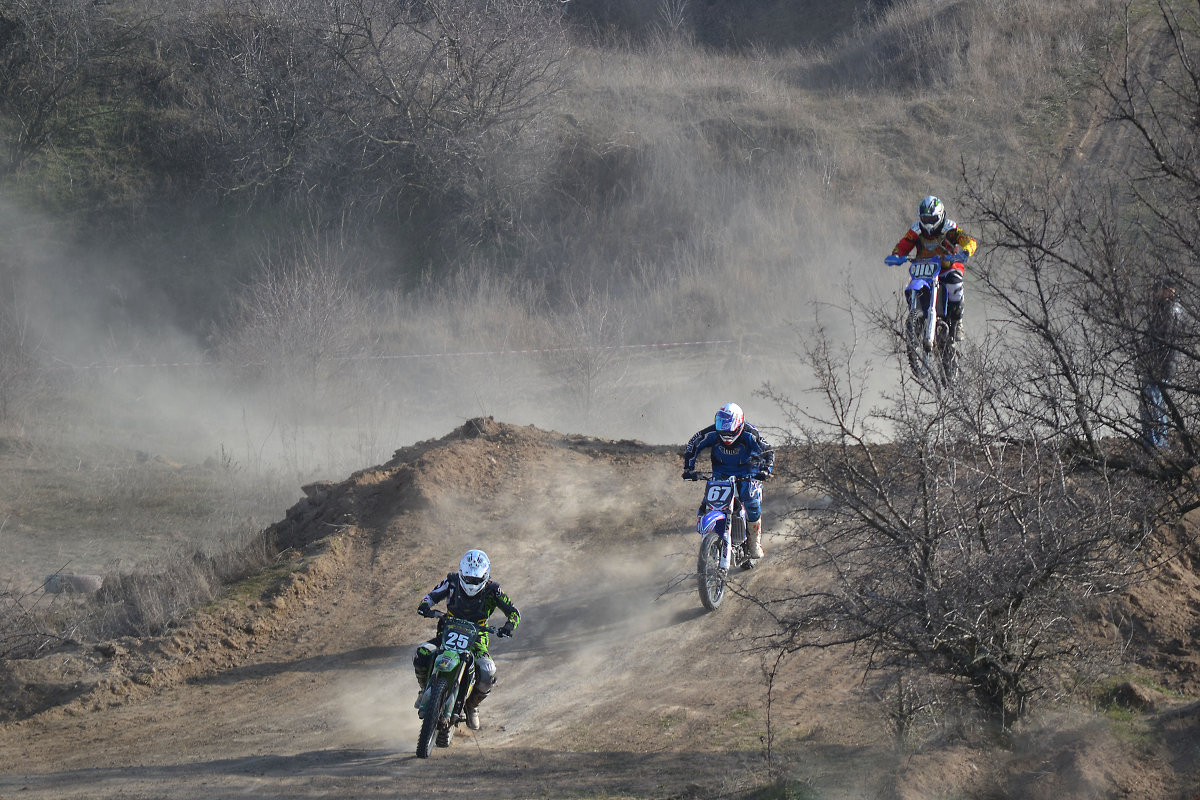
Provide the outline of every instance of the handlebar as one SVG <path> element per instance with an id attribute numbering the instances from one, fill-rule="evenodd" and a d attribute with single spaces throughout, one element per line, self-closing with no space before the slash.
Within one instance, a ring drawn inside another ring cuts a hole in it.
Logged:
<path id="1" fill-rule="evenodd" d="M 696 481 L 716 479 L 722 479 L 709 472 L 696 472 L 695 477 L 684 479 L 691 481 Z M 752 473 L 745 475 L 732 475 L 724 476 L 724 479 L 732 478 L 736 480 L 745 480 L 756 479 Z"/>
<path id="2" fill-rule="evenodd" d="M 900 261 L 888 262 L 885 258 L 885 263 L 889 263 L 890 266 L 896 266 L 921 262 L 929 263 L 936 262 L 940 264 L 947 258 L 952 262 L 958 261 L 965 263 L 969 261 L 970 255 L 964 251 L 960 251 L 954 253 L 923 257 L 925 258 L 907 257 L 901 257 Z"/>
<path id="3" fill-rule="evenodd" d="M 426 614 L 420 615 L 432 619 L 438 619 L 449 616 L 447 613 L 438 609 L 432 609 Z M 486 624 L 470 623 L 476 626 L 479 630 L 499 635 L 500 629 L 496 627 Z M 470 622 L 469 619 L 464 621 Z"/>

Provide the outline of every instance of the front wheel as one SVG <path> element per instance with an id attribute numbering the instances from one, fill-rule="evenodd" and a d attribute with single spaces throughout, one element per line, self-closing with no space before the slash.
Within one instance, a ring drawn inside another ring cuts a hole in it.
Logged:
<path id="1" fill-rule="evenodd" d="M 908 313 L 905 328 L 905 343 L 908 360 L 914 376 L 919 380 L 924 380 L 929 374 L 928 356 L 924 348 L 926 319 L 924 311 L 919 308 L 911 308 Z"/>
<path id="2" fill-rule="evenodd" d="M 431 687 L 417 743 L 416 754 L 418 758 L 428 758 L 432 750 L 439 723 L 443 716 L 442 712 L 449 685 L 448 679 L 444 676 L 438 676 Z"/>
<path id="3" fill-rule="evenodd" d="M 711 611 L 717 610 L 721 604 L 725 595 L 727 574 L 720 566 L 723 543 L 722 535 L 711 531 L 703 537 L 700 548 L 697 566 L 699 592 L 701 601 L 705 608 Z"/>

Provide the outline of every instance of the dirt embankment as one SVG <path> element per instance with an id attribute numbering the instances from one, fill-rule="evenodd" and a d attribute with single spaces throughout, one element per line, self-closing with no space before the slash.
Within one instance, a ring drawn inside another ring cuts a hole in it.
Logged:
<path id="1" fill-rule="evenodd" d="M 39 662 L 11 663 L 5 697 L 16 697 L 28 718 L 0 726 L 0 797 L 42 798 L 389 797 L 455 797 L 742 797 L 775 775 L 806 797 L 1181 798 L 1196 787 L 1200 710 L 1184 696 L 1146 691 L 1130 723 L 1078 712 L 1023 732 L 1015 747 L 1003 750 L 948 731 L 917 752 L 894 750 L 876 690 L 847 651 L 800 652 L 782 661 L 770 696 L 764 671 L 777 663 L 755 645 L 771 620 L 753 604 L 734 596 L 715 614 L 702 611 L 691 578 L 697 541 L 690 529 L 698 489 L 679 480 L 677 449 L 565 435 L 478 419 L 442 438 L 399 450 L 392 460 L 335 483 L 315 485 L 271 532 L 291 549 L 278 567 L 163 637 L 67 649 Z M 411 652 L 432 627 L 413 613 L 417 603 L 470 546 L 491 554 L 495 577 L 523 611 L 516 637 L 494 644 L 500 684 L 483 708 L 484 730 L 460 733 L 452 747 L 416 760 Z M 806 576 L 791 552 L 783 511 L 804 499 L 792 486 L 768 485 L 766 560 L 745 578 L 751 590 L 799 585 Z M 1158 614 L 1175 608 L 1179 641 L 1196 634 L 1195 576 L 1181 563 L 1184 598 L 1142 595 Z M 1194 675 L 1196 664 L 1180 657 L 1171 667 Z"/>

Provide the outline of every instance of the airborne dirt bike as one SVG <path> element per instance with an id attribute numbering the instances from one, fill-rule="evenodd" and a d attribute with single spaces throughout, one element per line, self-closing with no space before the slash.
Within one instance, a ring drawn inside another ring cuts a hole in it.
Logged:
<path id="1" fill-rule="evenodd" d="M 711 611 L 717 610 L 724 599 L 731 565 L 751 570 L 758 562 L 747 550 L 747 521 L 746 512 L 738 496 L 737 485 L 739 481 L 749 480 L 749 476 L 718 478 L 709 474 L 697 473 L 696 479 L 706 479 L 706 487 L 696 528 L 701 540 L 697 564 L 697 576 L 700 599 L 705 608 Z"/>
<path id="2" fill-rule="evenodd" d="M 907 357 L 914 375 L 920 382 L 931 381 L 935 387 L 952 387 L 957 380 L 959 371 L 957 346 L 951 339 L 946 312 L 947 299 L 939 278 L 942 268 L 942 256 L 921 259 L 908 259 L 910 280 L 905 289 L 908 305 L 904 325 L 904 338 Z"/>
<path id="3" fill-rule="evenodd" d="M 432 618 L 444 618 L 426 688 L 418 700 L 418 715 L 422 722 L 417 742 L 416 755 L 420 758 L 428 758 L 435 743 L 439 747 L 448 747 L 453 739 L 456 726 L 465 720 L 464 703 L 473 690 L 476 680 L 475 657 L 472 649 L 482 633 L 497 634 L 498 629 L 489 625 L 478 625 L 468 620 L 450 616 L 441 611 L 435 610 L 426 615 Z"/>

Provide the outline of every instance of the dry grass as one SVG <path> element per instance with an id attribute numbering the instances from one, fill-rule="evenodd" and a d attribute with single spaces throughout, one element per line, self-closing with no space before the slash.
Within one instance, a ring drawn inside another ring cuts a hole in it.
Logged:
<path id="1" fill-rule="evenodd" d="M 113 574 L 125 624 L 150 631 L 217 589 L 222 575 L 239 571 L 212 565 L 213 545 L 258 561 L 240 548 L 294 499 L 298 485 L 384 461 L 397 445 L 434 435 L 464 417 L 491 414 L 550 427 L 580 424 L 651 439 L 662 429 L 677 436 L 693 405 L 707 409 L 713 388 L 695 381 L 723 369 L 722 392 L 743 394 L 780 375 L 795 341 L 791 326 L 813 320 L 815 302 L 838 305 L 848 294 L 894 294 L 897 278 L 879 263 L 910 220 L 916 198 L 932 191 L 954 203 L 961 164 L 986 157 L 1017 171 L 1052 152 L 1069 98 L 1080 91 L 1109 22 L 1109 0 L 1074 2 L 904 0 L 816 48 L 711 52 L 671 25 L 642 45 L 578 45 L 573 54 L 576 80 L 545 124 L 553 163 L 507 167 L 546 184 L 512 224 L 523 227 L 518 253 L 480 246 L 454 267 L 436 265 L 420 285 L 381 290 L 366 280 L 370 259 L 345 242 L 274 254 L 268 270 L 242 294 L 241 317 L 219 334 L 228 364 L 272 363 L 273 370 L 251 368 L 252 386 L 215 367 L 169 374 L 91 374 L 23 388 L 0 375 L 4 407 L 22 411 L 7 422 L 30 453 L 0 453 L 6 503 L 0 541 L 20 539 L 27 561 L 10 565 L 7 578 L 28 585 L 56 568 Z M 736 339 L 743 354 L 656 359 L 647 354 L 594 349 L 622 343 Z M 390 360 L 375 356 L 524 350 L 559 346 L 577 348 L 563 354 Z M 324 289 L 304 295 L 306 276 L 327 278 Z M 159 356 L 171 348 L 153 340 L 140 345 Z"/>

